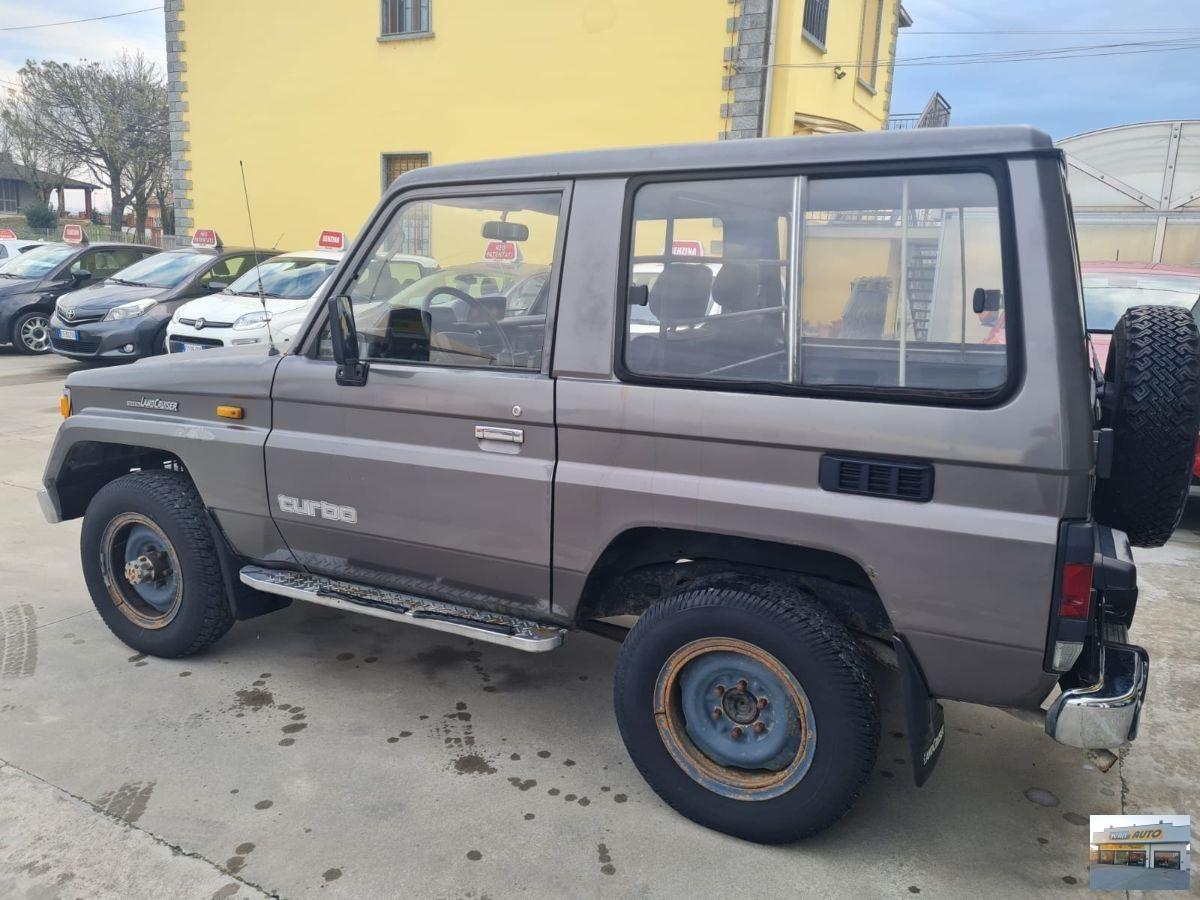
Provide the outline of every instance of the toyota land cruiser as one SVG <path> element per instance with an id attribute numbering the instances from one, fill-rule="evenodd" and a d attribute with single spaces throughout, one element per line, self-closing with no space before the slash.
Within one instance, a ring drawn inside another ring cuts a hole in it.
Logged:
<path id="1" fill-rule="evenodd" d="M 115 635 L 139 652 L 173 658 L 203 650 L 241 620 L 299 599 L 534 652 L 556 649 L 573 628 L 621 639 L 614 690 L 617 721 L 633 762 L 666 803 L 701 824 L 759 842 L 791 841 L 830 826 L 861 792 L 876 757 L 881 717 L 867 648 L 893 653 L 905 702 L 914 778 L 923 783 L 946 742 L 940 697 L 1014 709 L 1040 717 L 1050 738 L 1084 749 L 1116 749 L 1135 737 L 1147 685 L 1148 655 L 1126 639 L 1138 592 L 1130 545 L 1162 544 L 1180 519 L 1200 415 L 1200 338 L 1186 309 L 1140 307 L 1116 325 L 1106 375 L 1089 357 L 1063 156 L 1041 132 L 1009 127 L 827 136 L 579 153 L 419 169 L 397 179 L 370 218 L 288 352 L 235 348 L 71 375 L 40 498 L 51 521 L 83 517 L 81 560 L 93 602 Z M 417 292 L 369 273 L 396 254 L 428 256 L 457 276 Z M 549 272 L 524 293 L 514 291 L 525 270 Z"/>

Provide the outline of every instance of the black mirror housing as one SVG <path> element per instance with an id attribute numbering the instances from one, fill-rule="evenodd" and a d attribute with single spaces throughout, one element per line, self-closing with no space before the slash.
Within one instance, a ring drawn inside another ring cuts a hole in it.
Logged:
<path id="1" fill-rule="evenodd" d="M 359 358 L 358 343 L 351 298 L 345 294 L 329 297 L 326 303 L 333 356 L 337 364 L 336 380 L 339 385 L 360 386 L 366 383 L 369 366 Z"/>
<path id="2" fill-rule="evenodd" d="M 495 220 L 485 222 L 482 227 L 481 234 L 484 239 L 508 242 L 522 242 L 528 240 L 529 230 L 526 224 Z"/>
<path id="3" fill-rule="evenodd" d="M 986 312 L 999 311 L 1003 305 L 1003 294 L 1001 290 L 993 289 L 975 288 L 972 299 L 972 309 L 977 315 Z"/>
<path id="4" fill-rule="evenodd" d="M 80 269 L 78 270 L 74 270 L 70 273 L 72 278 L 76 281 L 84 281 L 92 279 L 92 273 L 87 270 Z"/>
<path id="5" fill-rule="evenodd" d="M 204 289 L 210 292 L 219 292 L 226 289 L 229 285 L 227 283 L 215 280 L 211 280 L 204 285 Z"/>

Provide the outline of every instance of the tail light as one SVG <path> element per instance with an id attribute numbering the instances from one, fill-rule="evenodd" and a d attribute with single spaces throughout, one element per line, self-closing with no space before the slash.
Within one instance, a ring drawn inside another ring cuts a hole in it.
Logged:
<path id="1" fill-rule="evenodd" d="M 1093 575 L 1093 564 L 1066 562 L 1063 567 L 1058 614 L 1064 618 L 1086 620 L 1090 612 Z"/>

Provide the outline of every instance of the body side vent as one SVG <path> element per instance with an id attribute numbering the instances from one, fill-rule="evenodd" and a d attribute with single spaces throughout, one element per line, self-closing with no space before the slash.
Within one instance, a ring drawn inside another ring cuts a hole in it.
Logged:
<path id="1" fill-rule="evenodd" d="M 819 484 L 824 490 L 919 502 L 929 502 L 933 495 L 934 470 L 932 464 L 856 457 L 839 456 L 826 454 L 820 459 Z"/>

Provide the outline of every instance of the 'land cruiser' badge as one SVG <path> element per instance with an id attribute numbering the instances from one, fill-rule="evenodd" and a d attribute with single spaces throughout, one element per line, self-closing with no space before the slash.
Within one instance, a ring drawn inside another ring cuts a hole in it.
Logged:
<path id="1" fill-rule="evenodd" d="M 178 411 L 179 405 L 178 401 L 166 400 L 154 397 L 141 396 L 139 399 L 126 401 L 126 407 L 174 412 Z"/>

